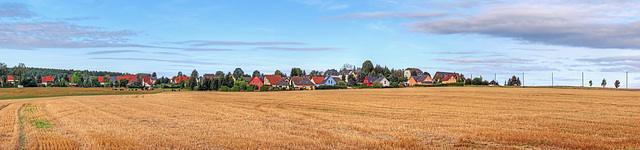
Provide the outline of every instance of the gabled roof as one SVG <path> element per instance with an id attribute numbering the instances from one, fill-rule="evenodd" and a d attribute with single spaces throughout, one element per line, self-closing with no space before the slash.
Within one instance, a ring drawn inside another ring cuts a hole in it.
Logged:
<path id="1" fill-rule="evenodd" d="M 454 79 L 458 79 L 454 76 L 456 75 L 447 75 L 441 80 L 443 81 L 447 81 L 451 79 L 453 76 Z"/>
<path id="2" fill-rule="evenodd" d="M 378 80 L 378 77 L 370 76 L 368 76 L 366 77 L 368 82 L 371 83 L 373 83 Z"/>
<path id="3" fill-rule="evenodd" d="M 413 81 L 420 82 L 424 82 L 422 81 L 427 80 L 425 79 L 431 76 L 428 75 L 422 75 L 418 76 L 413 76 L 411 77 L 415 80 Z"/>
<path id="4" fill-rule="evenodd" d="M 374 82 L 380 82 L 386 79 L 385 77 L 381 77 L 377 78 Z"/>
<path id="5" fill-rule="evenodd" d="M 53 82 L 54 81 L 54 77 L 52 76 L 43 76 L 42 78 L 42 82 Z"/>
<path id="6" fill-rule="evenodd" d="M 143 82 L 147 83 L 151 81 L 151 78 L 148 76 L 143 76 Z"/>
<path id="7" fill-rule="evenodd" d="M 98 76 L 98 82 L 104 82 L 104 76 Z M 44 79 L 43 77 L 43 82 L 45 82 Z"/>
<path id="8" fill-rule="evenodd" d="M 277 84 L 274 85 L 283 86 L 289 86 L 290 85 L 288 81 L 285 79 L 283 79 L 279 81 L 278 82 Z"/>
<path id="9" fill-rule="evenodd" d="M 327 76 L 338 75 L 339 75 L 339 72 L 335 69 L 329 69 L 325 71 L 323 75 Z"/>
<path id="10" fill-rule="evenodd" d="M 343 80 L 339 77 L 332 77 L 330 78 L 334 78 L 333 79 L 336 83 L 341 81 Z"/>
<path id="11" fill-rule="evenodd" d="M 460 78 L 460 75 L 458 73 L 446 72 L 436 72 L 436 74 L 432 77 L 435 78 L 443 78 L 448 75 L 454 75 L 457 77 L 455 78 Z"/>
<path id="12" fill-rule="evenodd" d="M 214 79 L 218 77 L 214 75 L 216 74 L 204 74 L 203 77 L 205 78 Z"/>
<path id="13" fill-rule="evenodd" d="M 8 75 L 7 78 L 7 80 L 14 80 L 14 76 L 10 75 Z"/>
<path id="14" fill-rule="evenodd" d="M 319 84 L 323 82 L 324 78 L 324 77 L 315 76 L 313 77 L 312 77 L 314 84 Z"/>
<path id="15" fill-rule="evenodd" d="M 151 80 L 157 80 L 157 77 L 150 77 Z"/>
<path id="16" fill-rule="evenodd" d="M 274 85 L 278 84 L 281 80 L 282 82 L 282 76 L 278 75 L 264 75 L 264 78 L 267 79 L 268 79 L 269 83 L 269 84 Z"/>
<path id="17" fill-rule="evenodd" d="M 407 70 L 411 71 L 415 71 L 421 74 L 422 72 L 420 69 L 416 68 L 406 68 L 405 71 Z"/>
<path id="18" fill-rule="evenodd" d="M 305 78 L 302 77 L 296 76 L 295 76 L 293 77 L 291 77 L 291 82 L 294 82 L 292 83 L 296 85 Z"/>
<path id="19" fill-rule="evenodd" d="M 110 81 L 113 82 L 117 81 L 117 76 L 110 76 Z"/>
<path id="20" fill-rule="evenodd" d="M 308 79 L 304 79 L 302 80 L 297 84 L 295 85 L 316 85 Z"/>
<path id="21" fill-rule="evenodd" d="M 128 78 L 130 82 L 137 82 L 137 75 L 124 75 L 125 78 L 126 76 L 127 80 Z"/>

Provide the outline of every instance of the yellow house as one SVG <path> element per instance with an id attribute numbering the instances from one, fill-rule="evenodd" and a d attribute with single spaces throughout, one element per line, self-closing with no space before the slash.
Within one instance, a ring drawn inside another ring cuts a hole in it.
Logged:
<path id="1" fill-rule="evenodd" d="M 457 83 L 457 80 L 455 76 L 453 75 L 448 75 L 444 77 L 441 82 L 444 84 Z"/>

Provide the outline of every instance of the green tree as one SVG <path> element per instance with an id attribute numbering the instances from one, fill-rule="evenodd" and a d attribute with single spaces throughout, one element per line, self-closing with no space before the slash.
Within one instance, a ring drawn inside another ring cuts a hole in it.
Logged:
<path id="1" fill-rule="evenodd" d="M 312 70 L 309 74 L 309 76 L 316 76 L 317 73 L 318 75 L 318 71 L 314 70 Z"/>
<path id="2" fill-rule="evenodd" d="M 244 75 L 244 71 L 240 68 L 239 67 L 235 69 L 233 73 L 233 76 L 237 79 L 243 76 Z"/>
<path id="3" fill-rule="evenodd" d="M 290 75 L 291 77 L 298 76 L 303 76 L 303 71 L 299 68 L 292 68 L 291 71 Z"/>
<path id="4" fill-rule="evenodd" d="M 0 61 L 0 77 L 1 81 L 0 82 L 4 84 L 5 83 L 7 82 L 7 73 L 8 69 L 6 64 L 5 63 L 1 63 Z M 4 87 L 4 85 L 0 85 L 0 87 Z"/>
<path id="5" fill-rule="evenodd" d="M 82 76 L 81 72 L 74 72 L 72 76 L 72 80 L 69 82 L 80 85 L 82 82 Z"/>
<path id="6" fill-rule="evenodd" d="M 283 76 L 284 75 L 280 70 L 276 70 L 274 73 L 274 75 L 278 75 Z"/>
<path id="7" fill-rule="evenodd" d="M 619 88 L 620 86 L 620 81 L 618 80 L 616 80 L 614 84 L 616 88 Z"/>
<path id="8" fill-rule="evenodd" d="M 356 77 L 354 75 L 350 74 L 349 76 L 348 74 L 348 78 L 347 82 L 348 80 L 348 85 L 351 86 L 356 86 L 358 82 L 357 81 Z"/>
<path id="9" fill-rule="evenodd" d="M 223 78 L 225 74 L 224 73 L 223 71 L 218 71 L 215 73 L 215 77 L 216 76 L 219 78 Z"/>
<path id="10" fill-rule="evenodd" d="M 24 63 L 19 63 L 19 65 L 18 66 L 14 66 L 11 70 L 13 76 L 18 78 L 19 81 L 16 83 L 19 83 L 23 85 L 29 81 L 26 80 L 27 78 L 28 69 Z"/>
<path id="11" fill-rule="evenodd" d="M 606 79 L 603 79 L 601 85 L 601 87 L 602 85 L 604 89 L 606 85 L 607 84 Z"/>
<path id="12" fill-rule="evenodd" d="M 335 85 L 340 86 L 346 87 L 347 85 L 347 83 L 343 81 L 340 81 Z"/>
<path id="13" fill-rule="evenodd" d="M 374 68 L 374 67 L 371 61 L 370 60 L 366 60 L 362 65 L 361 72 L 364 72 L 364 74 L 369 74 Z"/>
<path id="14" fill-rule="evenodd" d="M 589 83 L 590 88 L 593 84 L 593 81 L 591 79 L 589 82 Z"/>
<path id="15" fill-rule="evenodd" d="M 377 81 L 373 83 L 373 87 L 376 88 L 381 88 L 382 86 L 383 85 L 379 82 Z"/>
<path id="16" fill-rule="evenodd" d="M 124 78 L 120 80 L 119 81 L 119 86 L 122 87 L 127 87 L 127 85 L 129 82 L 129 80 L 125 78 Z"/>
<path id="17" fill-rule="evenodd" d="M 260 76 L 261 73 L 259 72 L 261 71 L 255 70 L 252 75 L 253 76 Z"/>
<path id="18" fill-rule="evenodd" d="M 156 72 L 153 72 L 151 76 L 152 77 L 157 77 L 157 76 Z"/>
<path id="19" fill-rule="evenodd" d="M 191 74 L 191 78 L 198 78 L 199 76 L 198 71 L 195 69 L 194 69 Z"/>
<path id="20" fill-rule="evenodd" d="M 413 70 L 415 71 L 411 71 L 411 76 L 417 76 L 417 71 Z"/>

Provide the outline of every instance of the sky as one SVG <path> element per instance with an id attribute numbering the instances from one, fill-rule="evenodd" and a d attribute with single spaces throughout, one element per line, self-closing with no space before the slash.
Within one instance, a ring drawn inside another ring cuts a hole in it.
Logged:
<path id="1" fill-rule="evenodd" d="M 599 86 L 603 78 L 608 81 L 607 87 L 613 87 L 614 80 L 621 80 L 623 89 L 626 85 L 625 72 L 629 72 L 629 88 L 640 88 L 640 2 L 629 0 L 525 0 L 511 1 L 489 0 L 482 1 L 462 0 L 352 0 L 348 1 L 336 0 L 172 0 L 168 1 L 94 0 L 0 0 L 0 62 L 13 66 L 23 63 L 30 67 L 145 73 L 157 72 L 159 76 L 175 76 L 179 70 L 188 74 L 195 68 L 200 73 L 231 72 L 238 66 L 248 74 L 256 70 L 268 75 L 279 69 L 288 74 L 293 66 L 309 71 L 314 70 L 339 69 L 345 63 L 361 66 L 365 59 L 392 69 L 419 68 L 432 74 L 438 71 L 457 72 L 469 77 L 481 77 L 490 81 L 495 78 L 501 84 L 514 75 L 523 79 L 526 86 L 552 85 L 556 85 L 581 86 L 583 73 L 586 87 L 589 80 L 594 80 L 594 86 Z"/>

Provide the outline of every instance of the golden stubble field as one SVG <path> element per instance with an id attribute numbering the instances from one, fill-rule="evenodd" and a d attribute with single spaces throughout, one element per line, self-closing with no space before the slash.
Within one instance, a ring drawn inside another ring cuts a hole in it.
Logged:
<path id="1" fill-rule="evenodd" d="M 490 149 L 640 149 L 640 91 L 530 88 L 440 87 L 436 88 L 416 88 L 349 90 L 226 93 L 220 92 L 167 92 L 156 94 L 128 95 L 79 96 L 5 100 L 0 101 L 0 149 L 233 149 L 467 149 L 471 148 Z"/>

